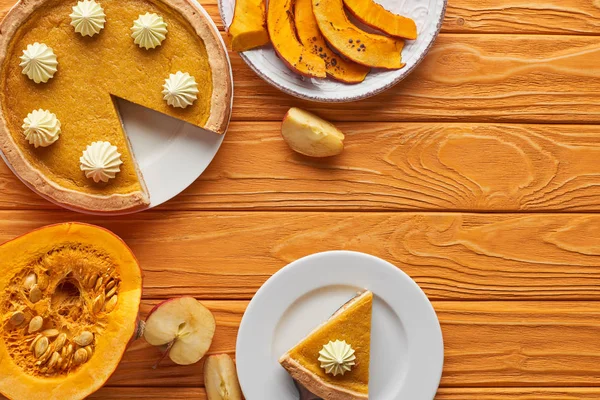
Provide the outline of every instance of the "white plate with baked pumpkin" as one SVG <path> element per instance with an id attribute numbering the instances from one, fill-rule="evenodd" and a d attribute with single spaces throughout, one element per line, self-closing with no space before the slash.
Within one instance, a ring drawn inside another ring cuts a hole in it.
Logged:
<path id="1" fill-rule="evenodd" d="M 219 8 L 222 19 L 232 38 L 232 49 L 239 51 L 242 58 L 260 77 L 284 92 L 297 97 L 318 102 L 349 102 L 373 96 L 390 88 L 408 76 L 423 59 L 431 47 L 439 32 L 444 18 L 447 0 L 299 0 L 292 2 L 285 0 L 219 0 Z M 247 16 L 238 19 L 232 30 L 236 4 L 241 11 L 238 15 Z M 246 50 L 261 43 L 267 44 Z M 265 6 L 264 14 L 259 10 Z"/>
<path id="2" fill-rule="evenodd" d="M 343 340 L 355 350 L 356 359 L 350 371 L 327 382 L 338 380 L 335 388 L 328 387 L 328 394 L 355 383 L 364 386 L 364 374 L 368 376 L 368 398 L 372 400 L 433 399 L 440 381 L 444 356 L 442 332 L 435 311 L 424 293 L 414 281 L 397 267 L 379 258 L 367 254 L 348 251 L 332 251 L 310 255 L 293 262 L 272 276 L 258 291 L 248 306 L 241 323 L 237 341 L 236 357 L 239 380 L 246 398 L 259 399 L 298 400 L 298 392 L 289 373 L 279 363 L 280 359 L 287 359 L 288 351 L 301 340 L 319 335 L 318 325 L 326 321 L 332 321 L 358 292 L 364 292 L 355 299 L 361 299 L 367 289 L 372 295 L 370 300 L 372 312 L 370 339 L 370 362 L 365 338 L 368 332 L 347 333 L 356 325 L 365 324 L 366 313 L 356 314 L 359 318 L 345 315 L 346 326 L 338 325 L 337 332 L 346 332 L 322 337 L 317 344 L 319 349 L 321 342 Z M 319 369 L 316 352 L 301 349 L 300 353 L 311 354 L 305 368 Z M 318 379 L 310 380 L 314 373 L 296 375 L 313 389 L 323 383 Z M 349 399 L 367 398 L 363 393 Z M 357 324 L 347 325 L 354 318 Z"/>

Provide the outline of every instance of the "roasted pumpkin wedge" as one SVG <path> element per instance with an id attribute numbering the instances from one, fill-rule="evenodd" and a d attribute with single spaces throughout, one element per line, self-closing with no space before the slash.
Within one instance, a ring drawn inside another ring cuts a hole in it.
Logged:
<path id="1" fill-rule="evenodd" d="M 343 0 L 348 10 L 359 20 L 365 24 L 393 36 L 413 40 L 417 38 L 417 27 L 415 21 L 410 18 L 395 14 L 384 8 L 384 7 L 372 0 Z"/>
<path id="2" fill-rule="evenodd" d="M 75 400 L 84 398 L 101 387 L 115 370 L 136 330 L 142 287 L 142 279 L 139 265 L 131 251 L 122 240 L 105 229 L 78 223 L 65 223 L 39 229 L 0 246 L 0 352 L 0 393 L 12 400 Z"/>
<path id="3" fill-rule="evenodd" d="M 236 0 L 233 20 L 228 30 L 229 35 L 231 39 L 232 50 L 241 52 L 265 45 L 269 43 L 269 36 L 267 28 L 266 13 L 266 0 Z"/>
<path id="4" fill-rule="evenodd" d="M 300 43 L 296 35 L 293 8 L 294 0 L 270 0 L 268 6 L 268 30 L 274 48 L 279 56 L 289 68 L 298 73 L 307 77 L 326 78 L 326 72 L 325 61 L 318 56 L 312 53 Z"/>
<path id="5" fill-rule="evenodd" d="M 329 44 L 344 56 L 357 63 L 370 67 L 388 69 L 398 69 L 404 66 L 401 59 L 401 54 L 404 44 L 402 40 L 365 32 L 350 22 L 345 14 L 343 0 L 313 0 L 313 11 L 322 34 Z"/>
<path id="6" fill-rule="evenodd" d="M 300 42 L 312 53 L 320 57 L 325 61 L 326 71 L 327 75 L 336 80 L 348 83 L 359 83 L 363 81 L 369 72 L 370 68 L 346 60 L 331 50 L 322 36 L 317 24 L 312 8 L 312 0 L 296 0 L 294 11 L 296 31 Z"/>

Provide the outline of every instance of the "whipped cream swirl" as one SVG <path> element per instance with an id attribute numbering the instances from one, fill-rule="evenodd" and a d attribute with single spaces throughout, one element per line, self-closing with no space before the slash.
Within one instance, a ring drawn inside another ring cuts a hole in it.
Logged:
<path id="1" fill-rule="evenodd" d="M 350 345 L 343 341 L 336 340 L 335 342 L 331 341 L 322 347 L 324 348 L 319 352 L 319 356 L 318 360 L 321 364 L 320 365 L 327 373 L 335 376 L 340 375 L 344 375 L 345 373 L 350 371 L 355 364 L 356 357 L 355 352 Z"/>
<path id="2" fill-rule="evenodd" d="M 57 70 L 58 63 L 57 58 L 52 49 L 45 44 L 36 42 L 36 43 L 28 45 L 22 56 L 20 57 L 21 61 L 22 73 L 27 75 L 32 80 L 36 83 L 44 82 L 45 83 L 54 76 Z"/>
<path id="3" fill-rule="evenodd" d="M 121 154 L 117 151 L 117 147 L 106 141 L 97 141 L 87 146 L 80 160 L 80 169 L 85 172 L 85 177 L 92 179 L 97 183 L 101 181 L 106 183 L 111 179 L 115 178 L 116 174 L 120 171 L 120 165 L 123 164 L 121 158 Z"/>
<path id="4" fill-rule="evenodd" d="M 185 108 L 193 104 L 196 99 L 199 92 L 197 84 L 194 77 L 189 74 L 179 71 L 175 74 L 170 74 L 169 78 L 166 78 L 162 93 L 168 105 L 170 105 L 174 107 Z"/>
<path id="5" fill-rule="evenodd" d="M 134 39 L 134 43 L 143 48 L 148 49 L 152 49 L 160 45 L 165 40 L 167 32 L 167 24 L 162 17 L 154 13 L 147 13 L 143 15 L 140 15 L 138 19 L 134 21 L 134 24 L 132 28 L 132 36 Z"/>
<path id="6" fill-rule="evenodd" d="M 75 28 L 75 32 L 79 33 L 83 36 L 92 36 L 99 33 L 104 27 L 106 20 L 106 16 L 102 7 L 93 0 L 82 0 L 84 1 L 79 1 L 77 5 L 73 7 L 73 12 L 70 16 L 72 21 L 71 24 Z"/>
<path id="7" fill-rule="evenodd" d="M 33 111 L 27 115 L 22 126 L 26 140 L 36 148 L 49 146 L 58 140 L 61 130 L 61 124 L 54 113 L 47 110 L 39 109 Z"/>

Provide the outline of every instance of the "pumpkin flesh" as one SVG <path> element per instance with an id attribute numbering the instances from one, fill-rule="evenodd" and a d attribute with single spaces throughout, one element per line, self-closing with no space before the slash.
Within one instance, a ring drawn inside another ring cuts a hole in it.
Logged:
<path id="1" fill-rule="evenodd" d="M 330 45 L 345 57 L 357 63 L 374 68 L 393 69 L 398 69 L 404 66 L 401 59 L 401 54 L 404 44 L 402 40 L 365 32 L 351 23 L 345 13 L 342 0 L 312 0 L 314 13 L 321 33 Z"/>
<path id="2" fill-rule="evenodd" d="M 266 0 L 237 0 L 235 6 L 234 17 L 228 31 L 231 38 L 232 50 L 241 52 L 265 45 L 269 43 L 269 36 L 267 28 L 266 13 Z"/>
<path id="3" fill-rule="evenodd" d="M 320 31 L 312 9 L 312 0 L 296 0 L 295 7 L 295 25 L 299 40 L 311 53 L 316 55 L 323 59 L 325 63 L 327 75 L 336 80 L 347 83 L 359 83 L 363 81 L 369 72 L 370 68 L 346 60 L 331 50 L 328 46 Z"/>
<path id="4" fill-rule="evenodd" d="M 0 334 L 0 393 L 13 400 L 68 400 L 82 399 L 101 387 L 116 369 L 135 330 L 141 295 L 142 282 L 139 265 L 128 247 L 116 236 L 104 229 L 79 223 L 66 223 L 39 229 L 0 246 L 0 316 L 3 329 Z M 32 321 L 36 317 L 43 320 L 42 326 L 31 333 Z M 14 315 L 21 313 L 24 321 L 15 320 Z"/>
<path id="5" fill-rule="evenodd" d="M 393 36 L 413 40 L 417 39 L 417 27 L 415 21 L 410 18 L 395 14 L 389 11 L 379 4 L 372 0 L 343 0 L 348 10 L 359 20 L 363 23 L 371 27 L 379 30 Z"/>
<path id="6" fill-rule="evenodd" d="M 276 52 L 285 64 L 292 70 L 300 74 L 308 77 L 325 78 L 326 74 L 325 61 L 318 56 L 312 53 L 300 43 L 296 35 L 293 8 L 294 0 L 270 0 L 268 6 L 268 30 L 274 48 Z"/>

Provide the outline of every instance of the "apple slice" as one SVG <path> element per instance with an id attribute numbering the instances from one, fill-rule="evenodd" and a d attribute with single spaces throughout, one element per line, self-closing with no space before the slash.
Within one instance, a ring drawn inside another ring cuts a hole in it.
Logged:
<path id="1" fill-rule="evenodd" d="M 145 326 L 144 337 L 149 344 L 156 346 L 166 346 L 165 354 L 175 363 L 181 365 L 189 365 L 197 362 L 206 354 L 212 342 L 216 327 L 216 323 L 213 315 L 205 306 L 192 297 L 181 297 L 164 301 L 156 306 L 147 317 Z"/>
<path id="2" fill-rule="evenodd" d="M 236 371 L 235 365 L 231 357 L 226 354 L 209 356 L 205 362 L 204 371 L 204 379 L 208 400 L 242 400 L 242 394 Z"/>
<path id="3" fill-rule="evenodd" d="M 284 117 L 282 125 L 282 136 L 291 149 L 301 154 L 313 157 L 328 157 L 340 154 L 344 148 L 343 142 L 345 138 L 344 134 L 332 124 L 320 118 L 313 114 L 297 108 L 291 108 Z"/>

